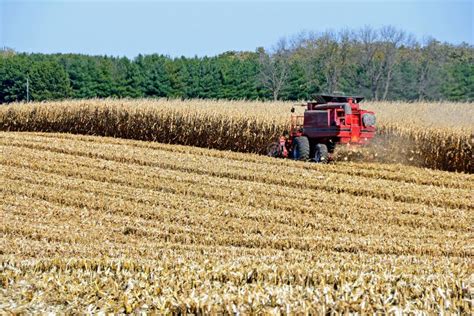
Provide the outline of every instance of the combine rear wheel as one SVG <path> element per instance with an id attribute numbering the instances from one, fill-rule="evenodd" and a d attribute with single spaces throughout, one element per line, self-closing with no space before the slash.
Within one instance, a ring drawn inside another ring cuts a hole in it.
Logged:
<path id="1" fill-rule="evenodd" d="M 308 138 L 304 136 L 299 136 L 301 137 L 295 137 L 293 141 L 294 142 L 293 147 L 293 154 L 292 152 L 293 159 L 298 160 L 305 160 L 309 159 L 310 153 L 310 147 Z"/>
<path id="2" fill-rule="evenodd" d="M 267 156 L 272 157 L 281 157 L 281 151 L 280 144 L 277 142 L 276 142 L 269 144 L 267 147 Z"/>
<path id="3" fill-rule="evenodd" d="M 329 154 L 327 146 L 324 144 L 316 144 L 315 148 L 315 152 L 314 161 L 318 163 L 328 163 L 329 161 Z"/>

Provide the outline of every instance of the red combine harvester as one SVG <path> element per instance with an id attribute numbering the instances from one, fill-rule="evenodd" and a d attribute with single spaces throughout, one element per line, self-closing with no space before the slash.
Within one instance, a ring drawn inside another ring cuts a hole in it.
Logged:
<path id="1" fill-rule="evenodd" d="M 303 115 L 291 115 L 290 129 L 284 135 L 280 136 L 278 142 L 269 145 L 268 150 L 268 156 L 290 158 L 297 160 L 310 160 L 316 162 L 326 163 L 332 160 L 332 155 L 337 144 L 363 145 L 369 142 L 375 135 L 375 112 L 359 109 L 359 103 L 364 97 L 346 96 L 318 95 L 314 101 L 302 105 L 307 107 Z M 294 113 L 296 109 L 292 108 L 291 112 Z"/>

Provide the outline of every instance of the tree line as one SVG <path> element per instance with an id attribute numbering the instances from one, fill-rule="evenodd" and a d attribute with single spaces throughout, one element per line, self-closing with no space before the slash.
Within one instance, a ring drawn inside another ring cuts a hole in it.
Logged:
<path id="1" fill-rule="evenodd" d="M 71 98 L 120 97 L 134 98 L 145 97 L 233 99 L 264 100 L 307 100 L 320 93 L 337 93 L 361 95 L 372 100 L 433 100 L 474 101 L 474 46 L 465 43 L 458 45 L 443 43 L 432 38 L 426 40 L 421 43 L 408 33 L 390 26 L 377 29 L 367 27 L 357 30 L 326 31 L 319 33 L 301 33 L 288 39 L 283 38 L 270 49 L 258 48 L 253 52 L 228 52 L 212 57 L 187 57 L 173 58 L 159 54 L 139 55 L 134 58 L 106 56 L 91 56 L 79 54 L 34 54 L 18 53 L 10 49 L 2 49 L 0 56 L 0 103 L 29 100 L 41 101 Z"/>

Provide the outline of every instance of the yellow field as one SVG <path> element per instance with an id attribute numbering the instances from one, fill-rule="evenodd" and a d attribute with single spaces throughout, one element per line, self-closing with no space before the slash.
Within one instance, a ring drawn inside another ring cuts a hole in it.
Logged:
<path id="1" fill-rule="evenodd" d="M 290 108 L 295 104 L 287 102 L 225 101 L 199 100 L 84 100 L 23 104 L 12 104 L 0 107 L 0 131 L 23 131 L 64 132 L 117 137 L 236 151 L 265 154 L 268 144 L 274 141 L 289 125 Z M 407 103 L 397 102 L 363 103 L 363 108 L 376 110 L 377 119 L 377 137 L 370 146 L 358 152 L 339 150 L 336 156 L 337 160 L 355 160 L 398 163 L 435 169 L 474 173 L 473 152 L 473 131 L 474 103 L 430 102 Z M 297 107 L 298 112 L 302 112 L 304 107 Z"/>
<path id="2" fill-rule="evenodd" d="M 275 159 L 256 155 L 146 142 L 100 137 L 53 134 L 2 132 L 0 136 L 1 222 L 0 312 L 95 312 L 99 310 L 121 312 L 158 311 L 156 312 L 270 314 L 305 312 L 313 313 L 350 311 L 359 313 L 388 312 L 468 313 L 472 311 L 474 278 L 472 224 L 474 220 L 474 175 L 424 169 L 395 164 L 357 163 L 351 162 L 323 165 Z"/>

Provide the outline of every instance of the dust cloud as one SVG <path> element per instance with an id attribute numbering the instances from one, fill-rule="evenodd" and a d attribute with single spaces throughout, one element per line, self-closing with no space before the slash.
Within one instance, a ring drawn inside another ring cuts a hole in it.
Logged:
<path id="1" fill-rule="evenodd" d="M 422 167 L 424 166 L 424 161 L 421 150 L 417 148 L 415 142 L 407 137 L 396 135 L 382 134 L 384 135 L 376 135 L 370 144 L 363 146 L 343 145 L 339 145 L 336 149 L 333 157 L 335 162 L 342 161 L 367 162 L 390 163 L 399 163 L 401 164 Z"/>

